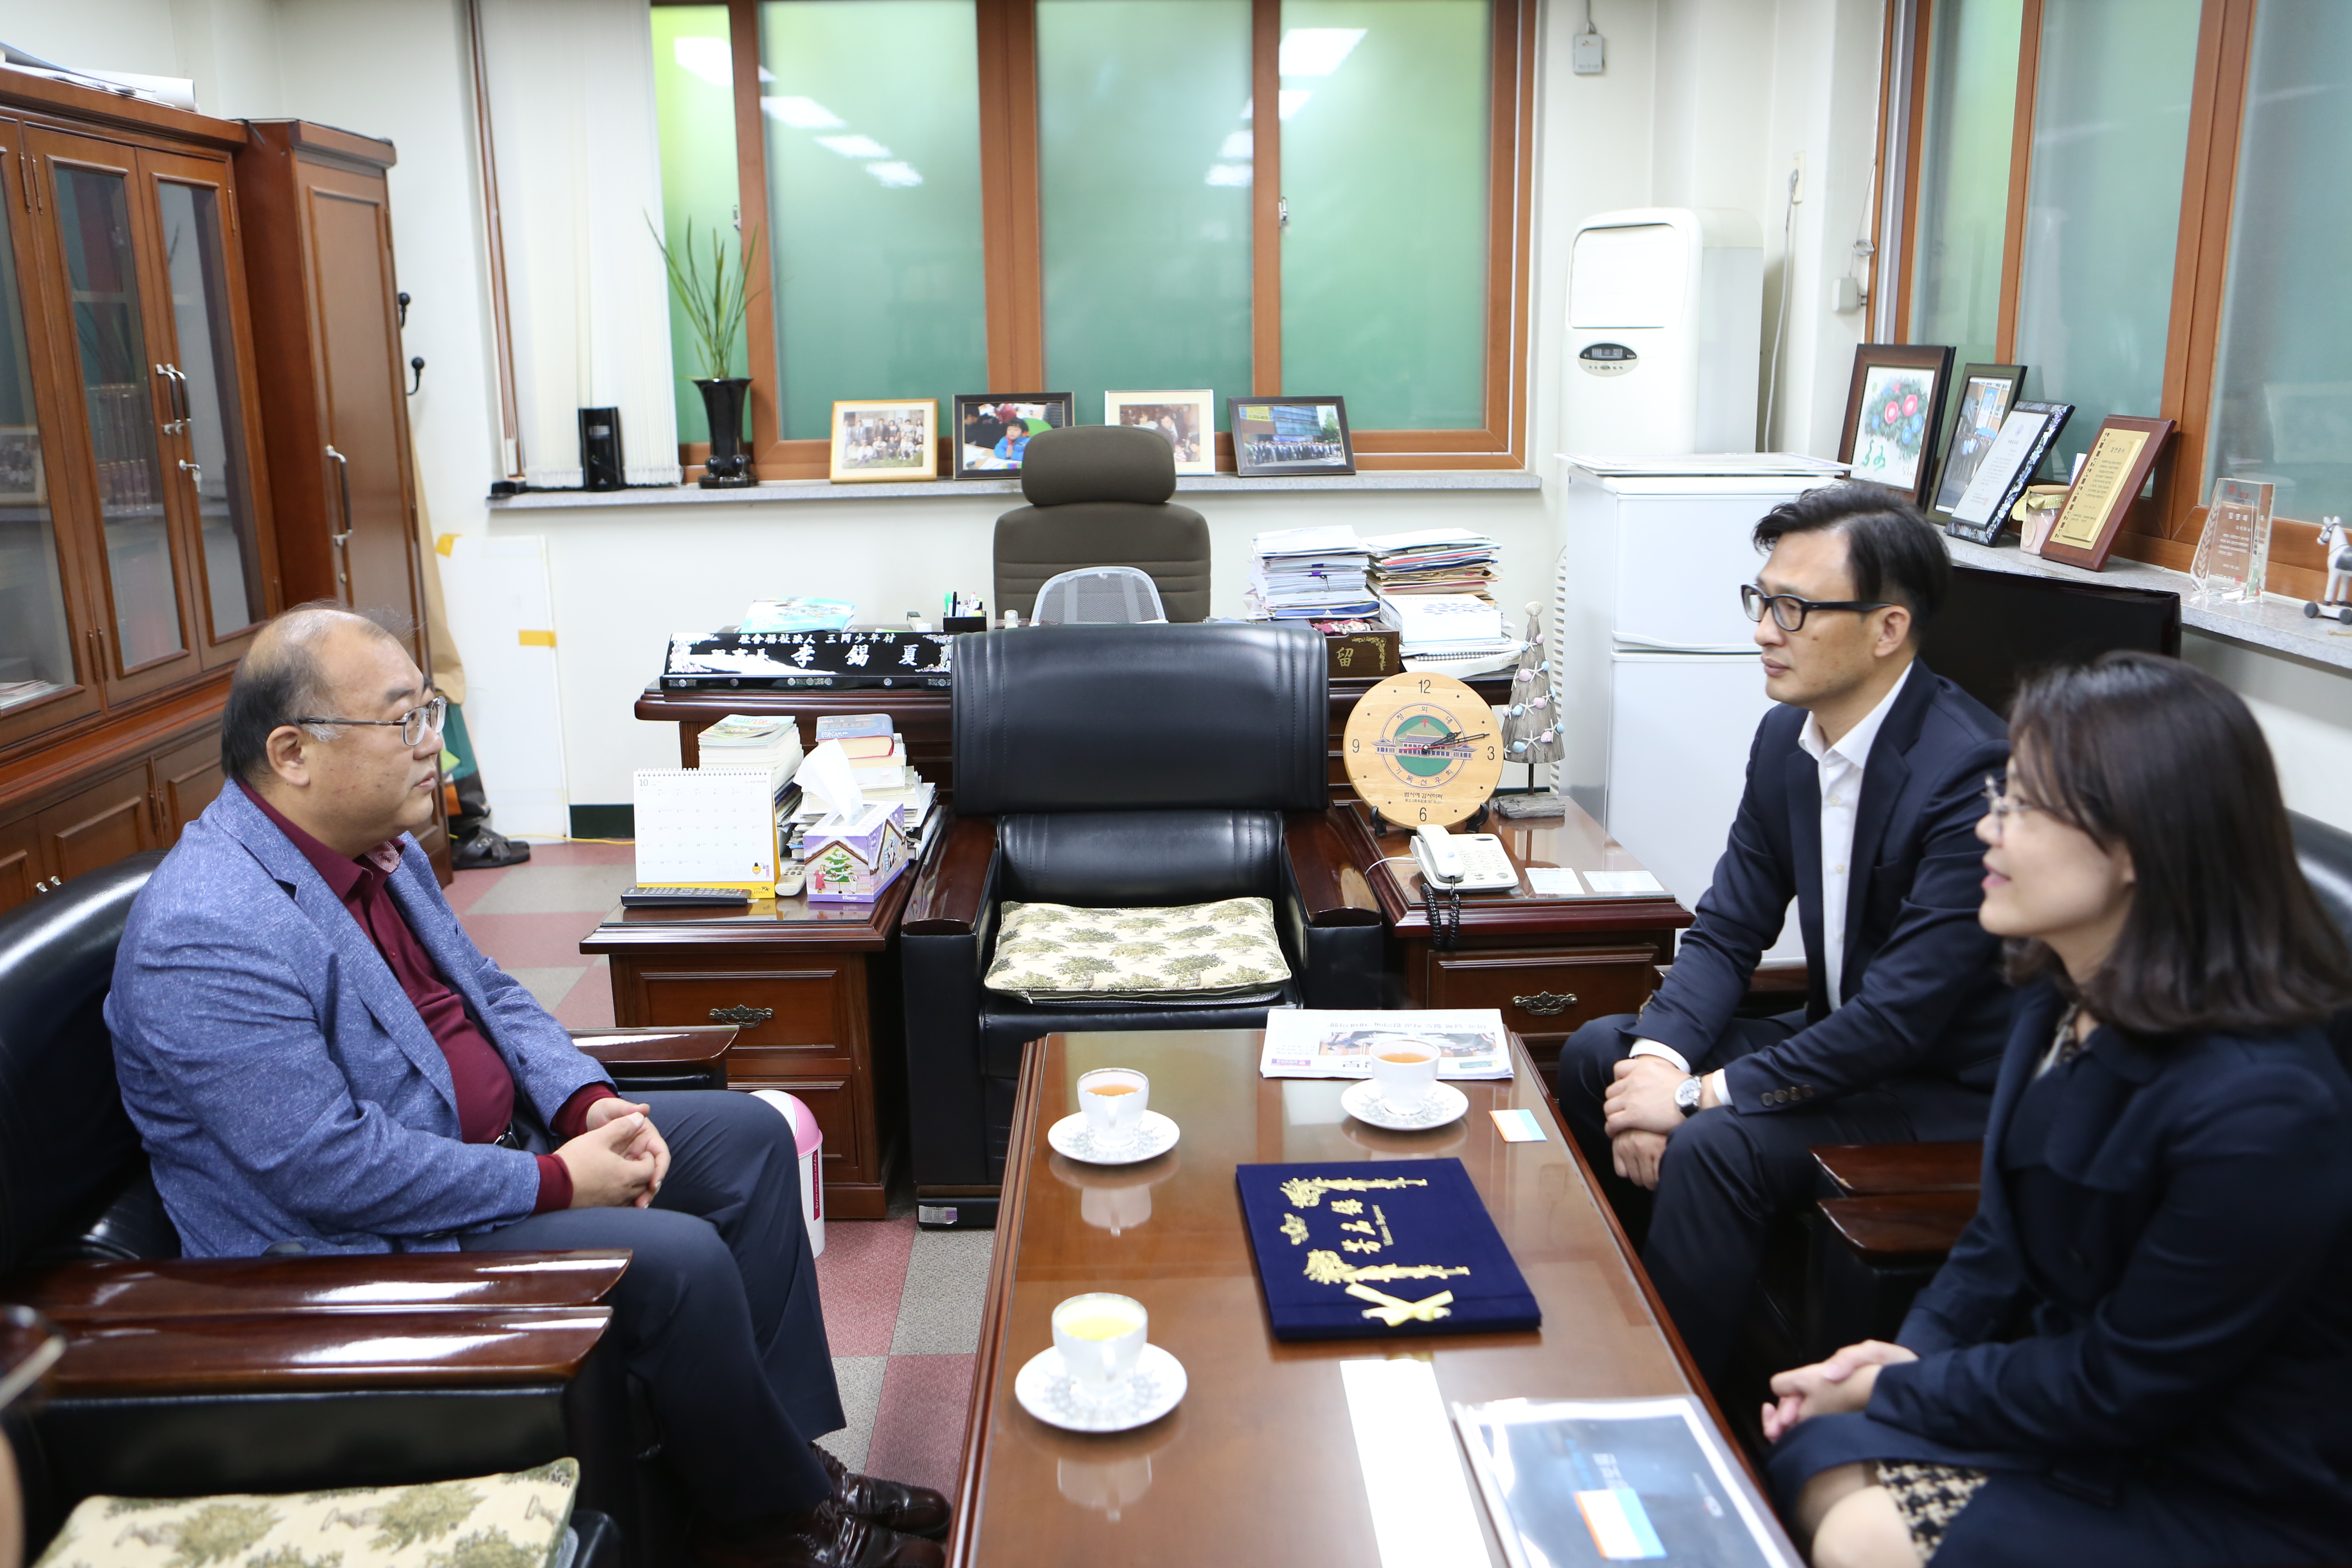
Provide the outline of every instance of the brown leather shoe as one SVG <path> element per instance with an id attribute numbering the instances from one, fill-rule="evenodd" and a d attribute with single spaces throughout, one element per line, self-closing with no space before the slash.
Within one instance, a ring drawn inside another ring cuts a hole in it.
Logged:
<path id="1" fill-rule="evenodd" d="M 834 1482 L 834 1499 L 848 1513 L 899 1533 L 940 1542 L 946 1540 L 952 1512 L 947 1499 L 937 1490 L 877 1479 L 853 1472 L 822 1446 L 812 1442 L 811 1449 Z"/>
<path id="2" fill-rule="evenodd" d="M 845 1511 L 835 1499 L 828 1499 L 809 1510 L 750 1524 L 725 1528 L 707 1527 L 698 1520 L 689 1534 L 693 1555 L 712 1568 L 944 1568 L 945 1555 L 939 1544 L 902 1534 Z"/>

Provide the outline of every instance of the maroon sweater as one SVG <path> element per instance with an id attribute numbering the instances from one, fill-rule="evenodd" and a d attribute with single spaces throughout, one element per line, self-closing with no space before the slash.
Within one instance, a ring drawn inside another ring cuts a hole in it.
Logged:
<path id="1" fill-rule="evenodd" d="M 387 841 L 357 858 L 344 858 L 301 828 L 240 782 L 249 799 L 312 864 L 379 952 L 438 1045 L 451 1071 L 463 1142 L 478 1143 L 496 1142 L 511 1120 L 517 1089 L 511 1072 L 467 1010 L 462 998 L 444 979 L 383 885 L 401 861 L 397 841 Z M 579 1089 L 550 1121 L 551 1130 L 562 1141 L 581 1135 L 589 1107 L 617 1093 L 610 1083 L 594 1083 Z M 569 1171 L 553 1155 L 538 1155 L 541 1184 L 534 1214 L 568 1208 L 573 1194 Z"/>

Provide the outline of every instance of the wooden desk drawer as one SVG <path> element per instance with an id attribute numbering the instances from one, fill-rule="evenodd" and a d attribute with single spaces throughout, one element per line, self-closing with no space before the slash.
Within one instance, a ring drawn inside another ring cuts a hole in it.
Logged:
<path id="1" fill-rule="evenodd" d="M 1563 1036 L 1593 1017 L 1636 1011 L 1655 987 L 1655 952 L 1647 948 L 1432 952 L 1428 1005 L 1433 1009 L 1493 1007 L 1501 1011 L 1505 1024 L 1525 1036 Z"/>
<path id="2" fill-rule="evenodd" d="M 625 1014 L 633 1025 L 734 1024 L 741 1030 L 730 1063 L 784 1051 L 798 1056 L 847 1056 L 865 1037 L 866 1001 L 862 962 L 830 963 L 786 960 L 772 967 L 616 965 L 616 988 L 634 992 Z"/>

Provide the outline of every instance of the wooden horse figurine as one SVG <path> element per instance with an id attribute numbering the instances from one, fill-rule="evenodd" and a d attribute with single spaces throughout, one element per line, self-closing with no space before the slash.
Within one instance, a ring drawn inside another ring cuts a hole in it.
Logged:
<path id="1" fill-rule="evenodd" d="M 2307 617 L 2331 616 L 2352 626 L 2352 533 L 2340 516 L 2325 517 L 2318 540 L 2327 563 L 2328 575 L 2321 601 L 2305 603 L 2305 611 Z"/>

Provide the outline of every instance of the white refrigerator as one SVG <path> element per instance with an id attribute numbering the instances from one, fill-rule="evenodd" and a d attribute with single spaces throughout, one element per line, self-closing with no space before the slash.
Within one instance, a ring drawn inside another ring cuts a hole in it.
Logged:
<path id="1" fill-rule="evenodd" d="M 1771 705 L 1738 589 L 1754 577 L 1760 559 L 1749 540 L 1754 524 L 1772 506 L 1838 477 L 1837 466 L 1775 453 L 1627 461 L 1570 458 L 1556 610 L 1561 716 L 1570 745 L 1558 772 L 1559 786 L 1655 874 L 1684 906 L 1695 909 L 1722 852 L 1744 785 L 1747 757 L 1758 724 Z M 1768 959 L 1802 958 L 1795 921 L 1790 918 Z"/>

